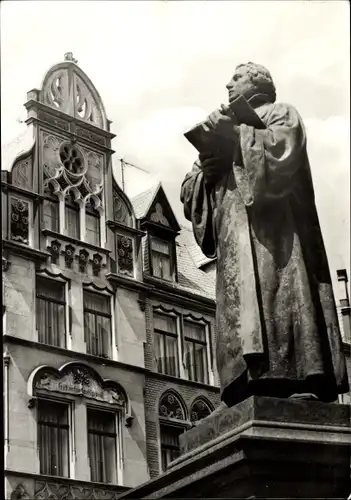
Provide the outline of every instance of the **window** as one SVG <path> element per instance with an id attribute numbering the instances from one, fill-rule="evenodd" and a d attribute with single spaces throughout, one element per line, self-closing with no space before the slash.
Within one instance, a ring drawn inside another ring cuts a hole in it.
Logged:
<path id="1" fill-rule="evenodd" d="M 154 326 L 156 350 L 157 368 L 158 372 L 179 377 L 179 360 L 178 349 L 177 326 L 177 321 L 176 317 L 155 313 L 154 316 Z"/>
<path id="2" fill-rule="evenodd" d="M 208 374 L 207 351 L 206 333 L 204 325 L 197 323 L 188 321 L 184 321 L 184 337 L 185 363 L 189 380 L 205 383 L 209 383 Z"/>
<path id="3" fill-rule="evenodd" d="M 179 439 L 179 435 L 185 431 L 184 427 L 175 426 L 161 422 L 160 425 L 161 456 L 161 462 L 162 470 L 165 471 L 169 463 L 175 460 L 179 456 L 180 452 Z"/>
<path id="4" fill-rule="evenodd" d="M 105 411 L 88 409 L 87 412 L 88 439 L 88 453 L 90 465 L 91 481 L 110 483 L 116 482 L 116 472 L 117 467 L 116 462 L 116 416 L 114 413 Z"/>
<path id="5" fill-rule="evenodd" d="M 40 277 L 37 277 L 36 286 L 36 322 L 38 334 L 38 341 L 42 343 L 65 348 L 66 346 L 66 320 L 65 285 L 64 283 Z"/>
<path id="6" fill-rule="evenodd" d="M 71 193 L 66 200 L 65 207 L 65 223 L 66 235 L 76 239 L 80 239 L 80 227 L 79 208 L 78 204 L 74 201 L 74 197 Z"/>
<path id="7" fill-rule="evenodd" d="M 83 293 L 84 309 L 84 322 L 85 340 L 87 344 L 87 352 L 96 356 L 107 357 L 105 358 L 111 357 L 111 305 L 110 296 L 103 295 L 92 292 L 84 291 Z"/>
<path id="8" fill-rule="evenodd" d="M 40 474 L 69 477 L 69 441 L 68 404 L 67 404 L 38 399 L 38 440 L 39 448 Z"/>
<path id="9" fill-rule="evenodd" d="M 168 280 L 174 280 L 174 268 L 172 256 L 172 247 L 170 242 L 151 237 L 151 254 L 152 268 L 153 276 Z"/>
<path id="10" fill-rule="evenodd" d="M 85 240 L 86 242 L 96 246 L 100 246 L 100 219 L 99 214 L 93 207 L 90 203 L 86 208 L 86 229 Z"/>
<path id="11" fill-rule="evenodd" d="M 43 218 L 44 228 L 57 232 L 59 232 L 59 202 L 56 196 L 53 195 L 53 190 L 52 186 L 49 186 L 44 193 L 47 198 L 43 200 Z"/>
<path id="12" fill-rule="evenodd" d="M 160 433 L 161 457 L 161 463 L 163 472 L 167 468 L 168 464 L 179 456 L 180 449 L 179 442 L 179 435 L 183 433 L 187 428 L 186 421 L 186 417 L 184 404 L 182 404 L 179 396 L 172 391 L 167 391 L 160 399 L 159 405 Z"/>

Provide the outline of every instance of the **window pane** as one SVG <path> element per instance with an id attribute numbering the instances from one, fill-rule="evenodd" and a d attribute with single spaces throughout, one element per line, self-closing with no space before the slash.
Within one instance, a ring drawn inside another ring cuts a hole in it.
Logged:
<path id="1" fill-rule="evenodd" d="M 151 241 L 151 248 L 159 253 L 161 253 L 165 255 L 170 255 L 170 246 L 169 242 L 160 240 L 161 239 L 152 238 Z"/>
<path id="2" fill-rule="evenodd" d="M 68 477 L 69 473 L 69 440 L 68 417 L 68 405 L 60 403 L 38 400 L 38 438 L 40 466 L 40 473 L 45 474 Z"/>
<path id="3" fill-rule="evenodd" d="M 83 296 L 84 306 L 84 321 L 85 337 L 87 348 L 87 352 L 96 356 L 109 357 L 111 356 L 111 316 L 110 297 L 100 295 L 87 292 L 84 292 Z"/>
<path id="4" fill-rule="evenodd" d="M 86 214 L 86 233 L 85 238 L 88 243 L 98 246 L 100 246 L 100 220 L 99 216 L 94 215 L 87 213 Z"/>
<path id="5" fill-rule="evenodd" d="M 88 409 L 87 413 L 88 431 L 88 451 L 91 474 L 91 481 L 110 483 L 116 482 L 116 437 L 115 414 L 109 412 L 97 411 Z"/>
<path id="6" fill-rule="evenodd" d="M 83 296 L 84 308 L 94 310 L 92 311 L 100 312 L 106 314 L 111 314 L 110 305 L 110 297 L 103 295 L 90 292 L 84 291 Z"/>
<path id="7" fill-rule="evenodd" d="M 189 341 L 185 341 L 184 345 L 185 351 L 185 362 L 188 374 L 189 381 L 190 380 L 204 383 L 208 383 L 208 376 L 207 353 L 206 346 Z"/>
<path id="8" fill-rule="evenodd" d="M 66 347 L 66 306 L 64 302 L 65 292 L 63 283 L 58 283 L 54 281 L 41 278 L 37 278 L 37 285 L 36 312 L 36 323 L 38 334 L 38 342 L 61 347 Z"/>
<path id="9" fill-rule="evenodd" d="M 205 329 L 203 325 L 190 322 L 186 321 L 184 321 L 184 334 L 185 336 L 198 341 L 206 342 L 206 336 Z"/>
<path id="10" fill-rule="evenodd" d="M 80 237 L 80 233 L 79 214 L 79 210 L 66 205 L 65 208 L 65 222 L 66 234 L 71 237 L 77 239 L 81 238 Z"/>
<path id="11" fill-rule="evenodd" d="M 173 316 L 165 315 L 157 313 L 154 313 L 153 317 L 154 319 L 154 327 L 155 329 L 176 334 L 177 332 L 177 325 L 176 318 Z"/>
<path id="12" fill-rule="evenodd" d="M 59 232 L 59 203 L 49 200 L 43 200 L 43 213 L 44 227 L 53 231 Z"/>
<path id="13" fill-rule="evenodd" d="M 183 433 L 185 429 L 180 427 L 177 427 L 161 423 L 160 428 L 161 450 L 161 457 L 162 469 L 166 470 L 168 464 L 179 456 L 180 452 L 179 441 L 179 435 Z"/>

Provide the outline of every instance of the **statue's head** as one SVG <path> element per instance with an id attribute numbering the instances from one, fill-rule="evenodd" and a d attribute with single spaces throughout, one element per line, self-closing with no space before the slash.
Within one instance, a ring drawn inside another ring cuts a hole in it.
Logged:
<path id="1" fill-rule="evenodd" d="M 234 75 L 226 86 L 229 94 L 229 102 L 234 101 L 239 95 L 243 95 L 247 100 L 257 94 L 266 94 L 268 102 L 275 102 L 276 98 L 276 93 L 275 86 L 269 71 L 264 66 L 249 62 L 247 63 L 238 65 L 235 70 Z"/>

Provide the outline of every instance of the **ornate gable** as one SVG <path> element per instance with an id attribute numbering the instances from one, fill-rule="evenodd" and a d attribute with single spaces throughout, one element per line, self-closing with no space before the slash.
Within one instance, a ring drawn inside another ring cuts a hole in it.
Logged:
<path id="1" fill-rule="evenodd" d="M 104 130 L 108 130 L 108 124 L 104 107 L 101 99 L 95 87 L 85 73 L 76 65 L 77 61 L 73 57 L 72 53 L 66 53 L 64 62 L 54 65 L 47 73 L 42 84 L 39 101 L 52 108 L 72 116 Z"/>
<path id="2" fill-rule="evenodd" d="M 175 216 L 162 186 L 160 182 L 158 189 L 155 192 L 154 196 L 143 218 L 142 222 L 146 222 L 157 225 L 174 232 L 180 232 L 180 227 Z"/>

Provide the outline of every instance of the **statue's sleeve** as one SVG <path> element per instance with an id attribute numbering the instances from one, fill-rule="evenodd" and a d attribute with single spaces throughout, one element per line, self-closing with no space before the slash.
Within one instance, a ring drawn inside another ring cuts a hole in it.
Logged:
<path id="1" fill-rule="evenodd" d="M 234 165 L 234 174 L 237 186 L 245 204 L 249 206 L 258 201 L 267 201 L 287 195 L 293 187 L 292 178 L 303 162 L 301 162 L 302 154 L 306 154 L 306 136 L 302 120 L 297 112 L 292 106 L 285 104 L 274 104 L 266 121 L 266 129 L 260 130 L 244 124 L 240 125 L 240 144 L 242 160 L 242 165 Z"/>
<path id="2" fill-rule="evenodd" d="M 208 257 L 212 258 L 216 256 L 216 245 L 213 228 L 213 211 L 210 191 L 205 183 L 203 174 L 196 162 L 191 172 L 186 175 L 181 187 L 181 198 L 184 208 L 184 214 L 187 219 L 192 222 L 193 231 L 195 238 L 203 253 Z"/>

